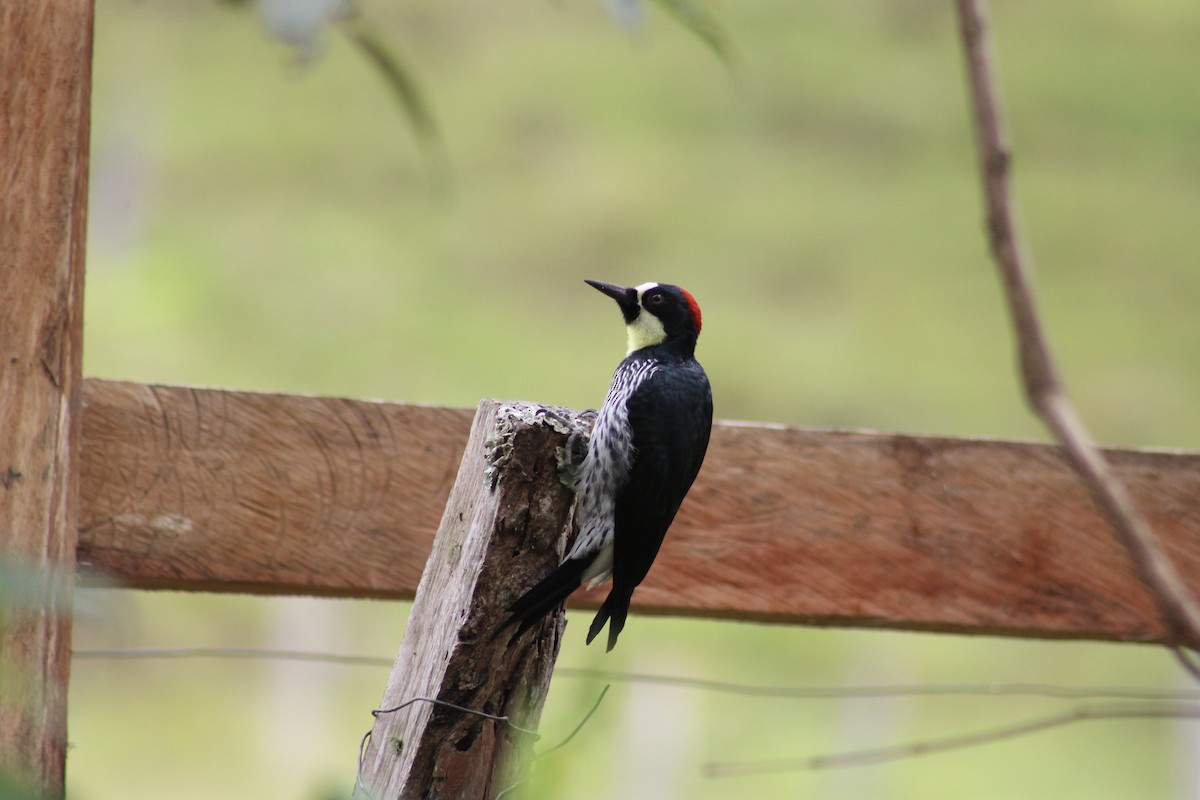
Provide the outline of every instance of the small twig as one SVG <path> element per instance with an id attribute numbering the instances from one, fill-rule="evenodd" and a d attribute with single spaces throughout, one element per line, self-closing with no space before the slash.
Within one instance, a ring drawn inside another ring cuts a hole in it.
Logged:
<path id="1" fill-rule="evenodd" d="M 1170 648 L 1180 664 L 1196 681 L 1200 682 L 1200 664 L 1197 663 L 1193 655 L 1179 646 L 1175 645 Z"/>
<path id="2" fill-rule="evenodd" d="M 535 761 L 564 747 L 572 741 L 575 737 L 590 720 L 599 707 L 611 686 L 605 685 L 590 709 L 567 737 L 557 744 L 539 753 L 533 754 L 532 759 Z M 529 780 L 528 774 L 527 776 L 500 791 L 492 800 L 499 800 L 503 797 Z"/>
<path id="3" fill-rule="evenodd" d="M 530 779 L 527 775 L 526 777 L 506 787 L 496 794 L 493 800 L 501 800 L 506 795 L 520 787 Z"/>
<path id="4" fill-rule="evenodd" d="M 597 710 L 612 685 L 605 685 L 593 705 L 577 725 L 570 733 L 567 737 L 557 744 L 539 753 L 535 754 L 535 758 L 539 758 L 556 751 L 564 747 L 574 739 L 575 737 L 590 720 Z"/>
<path id="5" fill-rule="evenodd" d="M 1200 705 L 1151 706 L 1128 704 L 1079 706 L 1068 712 L 978 732 L 891 746 L 804 758 L 754 761 L 709 763 L 702 768 L 706 777 L 724 777 L 756 775 L 789 771 L 809 771 L 872 765 L 900 759 L 982 745 L 1083 721 L 1148 718 L 1171 718 L 1200 719 Z"/>
<path id="6" fill-rule="evenodd" d="M 1200 646 L 1200 609 L 1123 484 L 1115 477 L 1066 394 L 1055 367 L 1036 308 L 1030 277 L 1031 262 L 1017 227 L 1009 183 L 1010 153 L 992 62 L 991 50 L 980 0 L 957 0 L 984 192 L 990 246 L 1003 283 L 1017 341 L 1020 369 L 1028 402 L 1061 445 L 1114 528 L 1155 598 L 1170 640 L 1194 649 Z"/>

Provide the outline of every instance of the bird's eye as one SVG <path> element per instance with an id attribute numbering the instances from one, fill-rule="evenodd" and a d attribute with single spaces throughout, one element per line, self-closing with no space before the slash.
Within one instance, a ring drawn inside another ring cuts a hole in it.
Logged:
<path id="1" fill-rule="evenodd" d="M 660 292 L 656 291 L 647 295 L 646 302 L 650 305 L 654 306 L 661 305 L 665 299 L 665 295 Z"/>

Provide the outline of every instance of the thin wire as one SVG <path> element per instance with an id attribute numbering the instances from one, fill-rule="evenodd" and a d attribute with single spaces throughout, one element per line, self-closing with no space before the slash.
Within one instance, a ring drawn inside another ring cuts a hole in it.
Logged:
<path id="1" fill-rule="evenodd" d="M 536 739 L 540 738 L 537 731 L 517 725 L 506 715 L 498 715 L 434 698 L 424 697 L 414 697 L 396 706 L 371 710 L 371 715 L 377 719 L 380 715 L 395 713 L 418 702 L 424 702 L 448 708 L 498 722 L 502 722 L 512 729 Z M 565 739 L 545 751 L 533 755 L 534 760 L 565 747 L 582 729 L 593 716 L 610 688 L 607 684 L 602 690 L 594 703 L 586 714 Z M 372 735 L 373 730 L 367 730 L 360 742 L 359 754 L 354 793 L 356 794 L 362 785 L 362 771 L 367 747 Z M 504 789 L 495 796 L 497 800 L 526 781 L 528 776 Z"/>
<path id="2" fill-rule="evenodd" d="M 516 724 L 506 715 L 498 715 L 434 698 L 420 696 L 411 698 L 396 706 L 388 708 L 378 708 L 371 711 L 372 716 L 378 719 L 381 715 L 394 713 L 419 702 L 425 702 L 432 705 L 445 707 L 493 721 L 501 722 L 518 732 L 538 738 L 536 730 L 525 728 Z M 360 743 L 359 756 L 355 784 L 355 795 L 362 786 L 362 772 L 367 747 L 372 735 L 373 729 L 366 731 Z"/>
<path id="3" fill-rule="evenodd" d="M 803 758 L 737 762 L 717 762 L 704 765 L 701 772 L 708 777 L 725 777 L 757 775 L 790 771 L 809 771 L 870 765 L 911 757 L 977 746 L 1083 721 L 1143 718 L 1200 718 L 1200 705 L 1150 706 L 1130 704 L 1109 704 L 1105 705 L 1081 706 L 1064 713 L 974 733 L 962 734 L 898 745 Z"/>
<path id="4" fill-rule="evenodd" d="M 705 679 L 631 672 L 614 672 L 582 668 L 560 667 L 555 670 L 556 675 L 597 678 L 618 682 L 633 682 L 695 689 L 736 695 L 806 699 L 840 699 L 959 695 L 1008 697 L 1027 696 L 1061 699 L 1085 699 L 1098 698 L 1144 700 L 1200 700 L 1200 691 L 1116 686 L 1082 686 L 1078 687 L 1031 683 L 955 683 L 811 687 L 799 686 L 769 686 Z"/>
<path id="5" fill-rule="evenodd" d="M 418 702 L 426 702 L 433 705 L 445 707 L 491 720 L 505 723 L 511 728 L 519 732 L 537 737 L 537 731 L 517 725 L 506 715 L 497 715 L 434 698 L 419 696 L 410 699 L 394 707 L 383 709 L 375 709 L 371 711 L 372 716 L 377 718 L 382 715 L 394 713 Z"/>
<path id="6" fill-rule="evenodd" d="M 228 647 L 183 647 L 177 648 L 80 649 L 72 650 L 73 658 L 84 660 L 189 659 L 209 658 L 224 659 L 280 660 L 362 666 L 392 666 L 394 659 L 370 656 L 345 655 L 319 652 L 278 649 Z"/>
<path id="7" fill-rule="evenodd" d="M 372 736 L 373 728 L 366 731 L 360 742 L 360 746 L 354 787 L 352 793 L 352 798 L 358 796 L 360 788 L 365 789 L 362 784 L 362 771 L 365 758 L 365 753 Z"/>
<path id="8" fill-rule="evenodd" d="M 1093 686 L 1077 687 L 1031 683 L 973 683 L 886 685 L 843 687 L 768 686 L 690 677 L 560 666 L 555 669 L 555 676 L 575 678 L 595 678 L 617 683 L 640 683 L 747 696 L 784 697 L 803 699 L 833 699 L 960 695 L 1010 697 L 1015 696 L 1046 697 L 1060 699 L 1113 699 L 1181 701 L 1200 700 L 1200 691 L 1158 689 L 1121 686 Z M 73 652 L 76 659 L 182 659 L 195 658 L 274 659 L 347 665 L 390 667 L 394 660 L 381 657 L 344 655 L 303 651 L 250 648 L 196 648 L 81 649 Z M 1197 668 L 1177 650 L 1176 655 L 1186 667 Z"/>
<path id="9" fill-rule="evenodd" d="M 613 682 L 643 683 L 748 696 L 831 699 L 950 695 L 1035 696 L 1063 699 L 1106 698 L 1159 701 L 1200 701 L 1200 692 L 1117 686 L 1074 687 L 1031 683 L 999 684 L 919 684 L 886 686 L 824 687 L 766 686 L 697 678 L 559 666 L 554 674 L 578 678 L 603 678 Z M 711 778 L 784 771 L 811 770 L 875 764 L 902 758 L 975 746 L 1087 720 L 1134 718 L 1200 718 L 1200 705 L 1151 706 L 1127 704 L 1080 706 L 1068 712 L 982 732 L 885 747 L 807 758 L 752 762 L 723 762 L 706 764 L 702 771 Z M 380 657 L 343 655 L 317 652 L 250 648 L 192 648 L 82 649 L 72 652 L 78 659 L 178 659 L 201 658 L 244 659 L 276 659 L 345 665 L 390 666 L 393 660 Z M 415 697 L 393 708 L 372 710 L 374 716 L 395 712 L 418 702 L 427 702 L 507 724 L 515 730 L 536 737 L 537 732 L 515 725 L 506 715 L 495 715 L 433 698 Z M 583 719 L 563 741 L 532 758 L 538 758 L 562 748 L 573 739 L 592 718 L 612 684 L 607 684 Z M 1187 671 L 1200 675 L 1200 666 L 1177 646 L 1171 650 Z M 371 734 L 369 730 L 361 741 L 355 791 L 361 786 L 361 772 Z M 496 794 L 497 800 L 528 780 L 528 776 Z"/>

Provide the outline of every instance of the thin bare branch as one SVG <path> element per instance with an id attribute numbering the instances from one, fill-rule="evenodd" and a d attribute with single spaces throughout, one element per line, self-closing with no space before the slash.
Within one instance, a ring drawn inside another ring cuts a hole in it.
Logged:
<path id="1" fill-rule="evenodd" d="M 988 744 L 1083 721 L 1129 719 L 1200 718 L 1200 705 L 1162 705 L 1110 704 L 1102 705 L 1080 706 L 1067 712 L 977 732 L 890 746 L 806 758 L 710 763 L 702 768 L 707 777 L 733 777 L 792 771 L 812 771 L 826 769 L 867 766 L 901 759 Z"/>
<path id="2" fill-rule="evenodd" d="M 575 737 L 590 720 L 600 706 L 611 686 L 606 684 L 589 710 L 573 730 L 559 743 L 541 752 L 535 754 L 535 757 L 541 757 L 561 749 L 571 742 Z"/>
<path id="3" fill-rule="evenodd" d="M 1173 640 L 1193 649 L 1200 647 L 1200 609 L 1123 484 L 1115 477 L 1069 399 L 1058 376 L 1037 311 L 1030 277 L 1032 265 L 1016 223 L 1009 179 L 1011 157 L 981 0 L 956 0 L 964 46 L 986 209 L 987 228 L 991 249 L 1001 277 L 1016 337 L 1020 369 L 1028 402 L 1060 444 L 1104 512 L 1154 596 L 1160 612 Z"/>
<path id="4" fill-rule="evenodd" d="M 1200 682 L 1200 664 L 1198 664 L 1195 656 L 1188 651 L 1177 645 L 1170 648 L 1183 669 L 1196 681 Z"/>

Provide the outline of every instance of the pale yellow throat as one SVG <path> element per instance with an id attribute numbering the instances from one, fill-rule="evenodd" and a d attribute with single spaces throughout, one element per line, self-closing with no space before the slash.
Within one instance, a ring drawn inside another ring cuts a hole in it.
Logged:
<path id="1" fill-rule="evenodd" d="M 638 303 L 641 308 L 639 315 L 633 322 L 627 325 L 627 334 L 628 346 L 627 355 L 637 350 L 662 343 L 666 337 L 665 329 L 661 320 L 641 306 L 644 293 L 659 284 L 651 282 L 636 287 Z"/>

